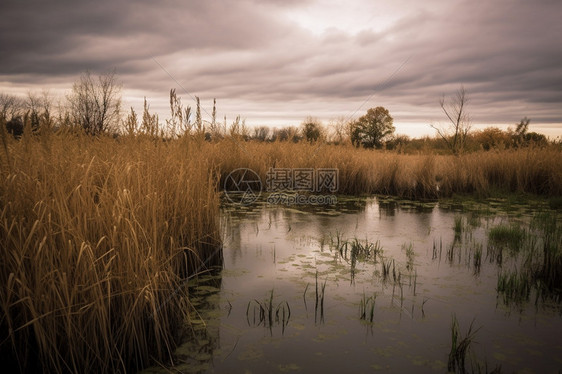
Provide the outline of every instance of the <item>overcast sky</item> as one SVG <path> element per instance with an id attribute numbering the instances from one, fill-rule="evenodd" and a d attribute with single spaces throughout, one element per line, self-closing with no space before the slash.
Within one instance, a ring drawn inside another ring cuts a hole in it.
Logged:
<path id="1" fill-rule="evenodd" d="M 395 120 L 397 132 L 411 135 L 434 134 L 429 125 L 446 121 L 438 105 L 442 95 L 452 95 L 463 84 L 469 96 L 469 112 L 475 125 L 511 126 L 527 115 L 531 120 L 530 130 L 553 136 L 562 136 L 562 2 L 558 0 L 470 1 L 443 0 L 349 1 L 248 0 L 228 1 L 55 1 L 3 0 L 0 4 L 0 92 L 24 94 L 28 91 L 50 88 L 52 93 L 64 93 L 85 69 L 97 73 L 115 69 L 123 86 L 124 104 L 141 110 L 143 96 L 147 97 L 151 108 L 165 117 L 168 112 L 169 90 L 175 87 L 184 104 L 195 105 L 191 96 L 199 96 L 207 112 L 211 113 L 212 99 L 216 97 L 218 117 L 228 116 L 229 123 L 239 114 L 251 125 L 297 125 L 307 116 L 314 116 L 326 123 L 337 118 L 357 118 L 369 108 L 382 105 L 388 109 Z"/>

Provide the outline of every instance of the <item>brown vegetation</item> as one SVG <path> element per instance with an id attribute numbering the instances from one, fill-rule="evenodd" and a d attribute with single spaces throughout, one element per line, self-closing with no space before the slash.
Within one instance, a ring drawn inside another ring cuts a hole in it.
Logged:
<path id="1" fill-rule="evenodd" d="M 0 352 L 3 364 L 16 371 L 79 372 L 122 372 L 138 369 L 148 364 L 150 357 L 165 361 L 185 321 L 188 305 L 187 290 L 182 283 L 185 277 L 220 263 L 218 212 L 218 196 L 210 166 L 197 150 L 182 142 L 167 143 L 138 138 L 115 140 L 108 137 L 95 138 L 69 133 L 25 136 L 19 141 L 8 140 L 0 165 L 0 245 L 3 253 L 0 265 L 0 307 L 2 311 Z"/>
<path id="2" fill-rule="evenodd" d="M 464 154 L 460 156 L 427 154 L 413 155 L 398 154 L 390 151 L 377 151 L 355 148 L 350 146 L 318 145 L 302 143 L 278 142 L 270 143 L 241 142 L 231 139 L 220 142 L 205 144 L 205 154 L 218 169 L 223 177 L 236 168 L 243 167 L 252 168 L 264 181 L 269 167 L 286 168 L 339 168 L 340 193 L 353 195 L 364 194 L 386 194 L 419 199 L 446 197 L 456 193 L 469 193 L 487 197 L 497 192 L 508 193 L 529 193 L 549 195 L 562 195 L 562 152 L 559 147 L 553 146 L 544 148 L 534 147 L 487 152 L 483 151 Z"/>

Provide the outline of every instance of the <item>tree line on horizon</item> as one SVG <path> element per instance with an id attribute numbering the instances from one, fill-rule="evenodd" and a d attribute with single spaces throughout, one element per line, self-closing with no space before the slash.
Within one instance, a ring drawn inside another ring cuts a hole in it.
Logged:
<path id="1" fill-rule="evenodd" d="M 386 108 L 380 106 L 368 109 L 364 115 L 355 120 L 340 118 L 326 125 L 316 118 L 308 116 L 299 126 L 288 126 L 277 128 L 265 126 L 249 127 L 239 115 L 228 125 L 226 115 L 222 121 L 216 119 L 216 99 L 213 100 L 213 107 L 210 121 L 202 119 L 200 98 L 196 97 L 195 114 L 189 105 L 183 105 L 175 90 L 170 90 L 170 118 L 161 123 L 157 114 L 152 113 L 145 97 L 142 114 L 137 114 L 133 107 L 125 114 L 122 109 L 121 89 L 114 71 L 96 76 L 85 71 L 73 85 L 71 92 L 55 109 L 52 98 L 46 90 L 39 94 L 29 92 L 26 98 L 0 93 L 0 122 L 7 132 L 17 138 L 21 137 L 26 130 L 34 134 L 42 128 L 56 131 L 62 129 L 78 130 L 93 136 L 108 134 L 116 137 L 128 135 L 146 135 L 168 140 L 186 135 L 197 136 L 208 141 L 217 141 L 231 136 L 244 141 L 273 142 L 324 142 L 336 145 L 350 145 L 367 148 L 393 150 L 405 153 L 414 153 L 427 151 L 458 154 L 471 151 L 512 148 L 528 146 L 545 146 L 549 144 L 562 144 L 559 140 L 550 141 L 542 134 L 529 131 L 530 118 L 524 118 L 512 128 L 502 130 L 496 127 L 488 127 L 482 130 L 472 130 L 466 107 L 468 99 L 463 86 L 447 101 L 444 95 L 439 102 L 448 123 L 441 126 L 429 125 L 437 131 L 434 137 L 426 136 L 418 138 L 395 134 L 394 119 Z"/>

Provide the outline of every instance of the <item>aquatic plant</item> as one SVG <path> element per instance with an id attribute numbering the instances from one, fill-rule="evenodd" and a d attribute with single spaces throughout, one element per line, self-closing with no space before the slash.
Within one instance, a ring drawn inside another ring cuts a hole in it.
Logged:
<path id="1" fill-rule="evenodd" d="M 518 225 L 513 224 L 511 225 L 501 225 L 495 226 L 491 228 L 488 234 L 491 244 L 498 246 L 505 246 L 513 250 L 518 250 L 522 244 L 522 242 L 527 232 Z"/>
<path id="2" fill-rule="evenodd" d="M 437 245 L 434 238 L 434 241 L 433 239 L 432 255 L 432 259 L 434 260 L 438 258 L 441 260 L 443 244 L 442 242 L 442 238 L 440 236 L 439 244 L 439 248 L 437 248 Z"/>
<path id="3" fill-rule="evenodd" d="M 271 335 L 274 324 L 279 324 L 282 328 L 282 333 L 284 333 L 285 329 L 289 322 L 291 314 L 291 310 L 287 301 L 282 301 L 278 303 L 274 304 L 274 290 L 272 289 L 267 300 L 261 301 L 255 299 L 248 302 L 246 312 L 247 322 L 249 326 L 258 326 L 262 325 L 270 330 Z M 250 314 L 252 317 L 250 320 Z"/>
<path id="4" fill-rule="evenodd" d="M 395 266 L 394 259 L 387 259 L 381 258 L 381 263 L 383 282 L 384 280 L 385 282 L 390 275 L 390 271 L 392 265 L 393 272 L 395 275 Z"/>
<path id="5" fill-rule="evenodd" d="M 478 332 L 479 328 L 473 331 L 474 320 L 472 321 L 466 334 L 462 335 L 456 316 L 453 313 L 452 317 L 451 330 L 451 348 L 448 357 L 448 363 L 447 367 L 450 372 L 460 373 L 462 374 L 466 373 L 466 358 L 474 339 L 476 333 Z"/>
<path id="6" fill-rule="evenodd" d="M 327 279 L 321 284 L 319 284 L 318 279 L 318 270 L 315 276 L 315 322 L 324 322 L 324 308 L 325 290 Z"/>
<path id="7" fill-rule="evenodd" d="M 359 316 L 360 320 L 368 321 L 368 322 L 372 323 L 374 318 L 374 313 L 376 298 L 376 294 L 372 295 L 374 296 L 367 297 L 364 292 L 361 301 L 360 299 L 359 310 Z"/>
<path id="8" fill-rule="evenodd" d="M 415 253 L 413 249 L 413 243 L 405 244 L 406 243 L 402 244 L 402 250 L 404 250 L 407 258 L 407 270 L 413 270 L 414 258 Z"/>
<path id="9" fill-rule="evenodd" d="M 532 278 L 528 276 L 528 274 L 520 272 L 506 272 L 498 274 L 497 285 L 497 290 L 503 297 L 503 301 L 507 306 L 513 302 L 519 305 L 528 300 L 530 295 L 533 283 Z"/>
<path id="10" fill-rule="evenodd" d="M 454 228 L 455 236 L 460 236 L 462 232 L 463 226 L 463 220 L 461 215 L 455 215 L 454 220 Z"/>
<path id="11" fill-rule="evenodd" d="M 473 258 L 473 262 L 474 274 L 479 274 L 481 269 L 482 259 L 482 245 L 483 244 L 479 243 L 475 245 L 474 249 Z"/>
<path id="12" fill-rule="evenodd" d="M 562 282 L 562 224 L 558 213 L 546 211 L 533 217 L 529 233 L 520 229 L 502 228 L 500 237 L 512 246 L 516 246 L 519 256 L 516 260 L 516 266 L 506 270 L 498 276 L 497 290 L 503 297 L 504 303 L 509 304 L 514 301 L 518 306 L 528 300 L 533 290 L 536 291 L 535 303 L 538 303 L 539 299 L 547 299 L 562 302 L 562 290 L 560 286 Z M 524 240 L 516 242 L 516 238 L 522 238 L 524 234 Z"/>

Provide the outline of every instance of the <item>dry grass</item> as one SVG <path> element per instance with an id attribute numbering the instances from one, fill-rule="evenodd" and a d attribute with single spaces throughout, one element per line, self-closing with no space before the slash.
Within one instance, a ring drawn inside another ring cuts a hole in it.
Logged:
<path id="1" fill-rule="evenodd" d="M 525 148 L 512 150 L 475 152 L 459 156 L 437 155 L 405 155 L 389 152 L 358 149 L 349 146 L 317 145 L 305 143 L 274 143 L 240 142 L 231 139 L 227 139 L 217 143 L 204 145 L 206 154 L 219 169 L 223 178 L 232 170 L 241 167 L 252 168 L 265 181 L 267 170 L 271 167 L 287 167 L 338 168 L 340 184 L 339 193 L 352 195 L 378 193 L 418 199 L 445 197 L 457 193 L 467 193 L 488 196 L 497 192 L 532 193 L 542 195 L 562 195 L 562 150 L 556 146 L 548 148 Z"/>
<path id="2" fill-rule="evenodd" d="M 209 173 L 208 163 L 186 142 L 165 143 L 141 138 L 117 141 L 110 138 L 95 139 L 78 135 L 67 134 L 40 138 L 25 137 L 19 142 L 9 141 L 2 157 L 0 192 L 0 243 L 3 255 L 0 264 L 0 305 L 2 309 L 0 355 L 17 371 L 78 372 L 125 372 L 145 366 L 151 357 L 164 361 L 174 345 L 174 337 L 184 324 L 188 300 L 181 279 L 199 269 L 203 260 L 208 266 L 220 262 L 220 255 L 212 257 L 219 243 L 218 202 L 213 173 Z"/>

